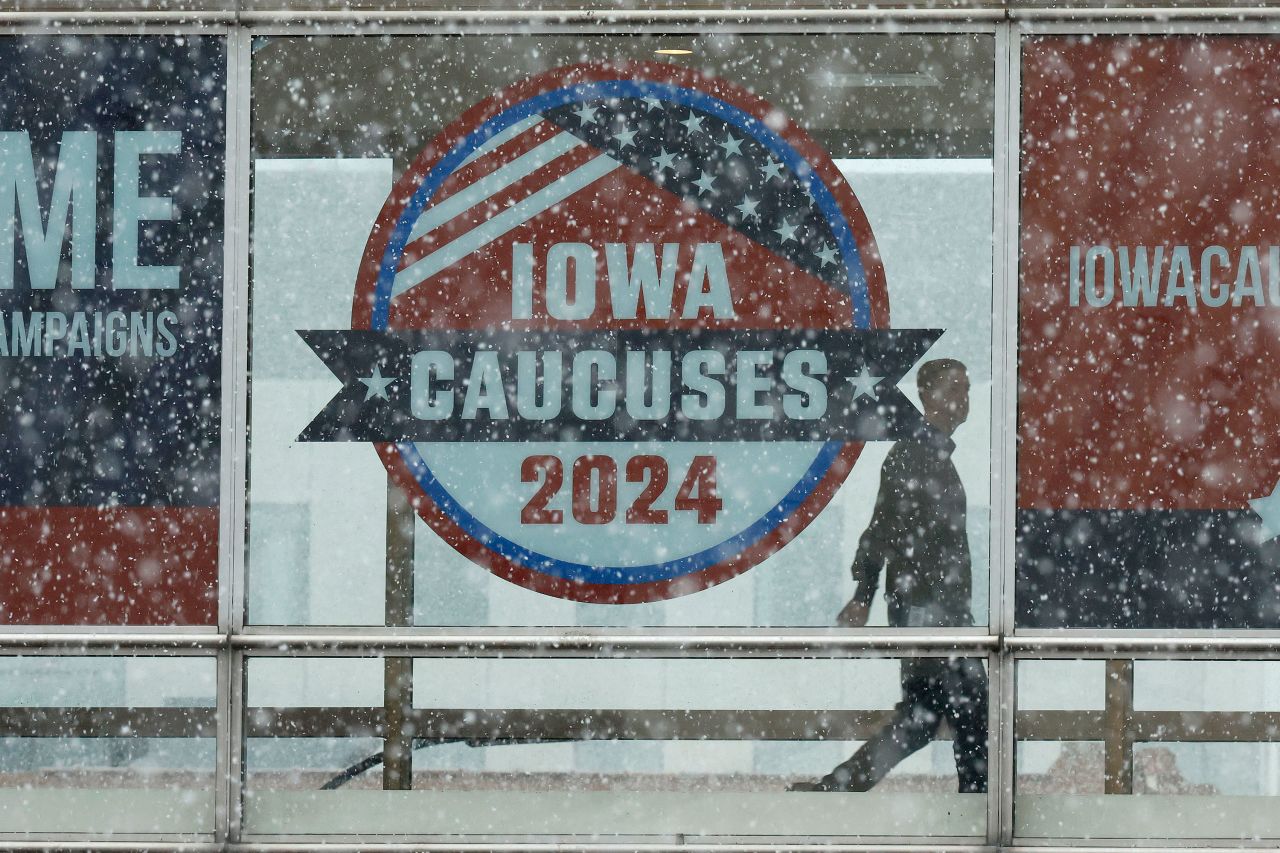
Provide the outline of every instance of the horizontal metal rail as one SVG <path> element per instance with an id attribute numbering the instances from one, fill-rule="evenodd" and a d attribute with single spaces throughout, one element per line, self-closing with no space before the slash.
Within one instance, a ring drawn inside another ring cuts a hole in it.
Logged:
<path id="1" fill-rule="evenodd" d="M 281 634 L 262 628 L 232 635 L 211 632 L 129 631 L 30 631 L 0 628 L 0 654 L 103 654 L 156 655 L 192 653 L 232 648 L 259 655 L 372 655 L 394 651 L 416 656 L 506 657 L 510 656 L 691 657 L 903 656 L 1006 653 L 1021 657 L 1220 655 L 1224 657 L 1280 657 L 1280 634 L 1273 632 L 1229 636 L 1200 634 L 1156 635 L 1066 632 L 1001 636 L 970 633 L 871 632 L 862 634 L 830 629 L 799 629 L 782 633 L 765 633 L 749 629 L 718 631 L 694 629 L 645 633 L 567 629 L 563 632 L 496 630 L 443 631 L 427 629 L 398 633 L 375 627 L 366 631 L 296 630 Z"/>
<path id="2" fill-rule="evenodd" d="M 117 849 L 122 853 L 227 853 L 228 847 L 215 841 L 88 841 L 64 840 L 31 841 L 5 838 L 0 841 L 0 849 L 9 850 L 40 850 L 51 853 L 76 850 L 102 850 L 102 853 L 114 853 Z M 280 850 L 274 847 L 269 849 Z"/>
<path id="3" fill-rule="evenodd" d="M 789 711 L 733 710 L 504 709 L 500 710 L 450 709 L 415 709 L 409 716 L 416 740 L 462 741 L 473 742 L 525 740 L 864 740 L 884 726 L 893 712 L 889 710 Z M 1227 742 L 1258 743 L 1280 741 L 1280 712 L 1209 712 L 1141 711 L 1131 714 L 1131 726 L 1137 742 Z M 249 710 L 248 737 L 376 737 L 382 735 L 382 709 L 318 708 L 296 709 L 256 709 Z M 1108 737 L 1104 711 L 1018 711 L 1014 722 L 1018 741 L 1105 741 Z M 939 741 L 951 738 L 945 728 L 935 736 Z"/>
<path id="4" fill-rule="evenodd" d="M 1077 654 L 1095 656 L 1137 654 L 1202 654 L 1223 653 L 1230 657 L 1235 653 L 1247 653 L 1261 655 L 1274 655 L 1280 652 L 1280 635 L 1234 636 L 1183 635 L 1179 636 L 1088 635 L 1056 633 L 1041 635 L 1021 635 L 1004 637 L 1001 641 L 1001 650 L 1023 656 Z"/>
<path id="5" fill-rule="evenodd" d="M 172 2 L 161 6 L 150 3 L 92 4 L 88 2 L 65 2 L 33 8 L 33 3 L 0 0 L 0 20 L 23 23 L 59 21 L 139 24 L 149 22 L 180 23 L 308 24 L 329 23 L 362 25 L 407 23 L 451 26 L 473 24 L 599 24 L 674 23 L 830 22 L 880 20 L 919 21 L 990 21 L 1004 19 L 1008 10 L 1000 4 L 987 2 L 948 3 L 920 6 L 908 2 L 841 6 L 817 3 L 800 7 L 744 0 L 735 6 L 694 2 L 655 8 L 638 3 L 632 8 L 598 8 L 585 3 L 513 3 L 504 8 L 490 4 L 466 9 L 455 3 L 360 3 L 240 2 L 217 9 L 206 4 Z"/>
<path id="6" fill-rule="evenodd" d="M 247 24 L 322 23 L 409 23 L 432 24 L 545 24 L 576 25 L 665 23 L 676 24 L 731 23 L 830 23 L 885 20 L 936 22 L 998 21 L 1006 17 L 1006 11 L 998 7 L 923 7 L 883 6 L 828 8 L 801 8 L 744 6 L 734 7 L 619 9 L 512 9 L 489 8 L 470 10 L 448 9 L 375 9 L 368 8 L 272 10 L 248 9 L 239 12 L 238 19 Z"/>
<path id="7" fill-rule="evenodd" d="M 891 710 L 785 710 L 561 709 L 414 709 L 407 717 L 416 741 L 491 743 L 607 740 L 752 740 L 769 741 L 864 740 L 888 722 Z M 205 738 L 215 736 L 216 716 L 214 708 L 29 708 L 0 708 L 0 737 L 71 737 Z M 1129 722 L 1135 742 L 1216 742 L 1259 743 L 1280 741 L 1280 712 L 1242 712 L 1134 711 Z M 384 709 L 339 707 L 274 708 L 258 707 L 247 710 L 246 736 L 256 738 L 383 737 L 385 728 Z M 1019 741 L 1105 741 L 1109 735 L 1104 711 L 1017 711 L 1015 726 Z M 950 739 L 945 728 L 935 738 Z"/>
<path id="8" fill-rule="evenodd" d="M 1056 844 L 1051 846 L 1029 845 L 1006 846 L 999 848 L 1002 853 L 1167 853 L 1243 853 L 1250 851 L 1274 850 L 1273 845 L 1261 846 L 1257 845 L 1219 846 L 1181 845 L 1173 847 L 1155 846 L 1145 843 L 1123 846 L 1097 846 L 1091 843 L 1083 843 L 1079 846 L 1063 846 Z"/>
<path id="9" fill-rule="evenodd" d="M 596 843 L 579 845 L 565 842 L 513 844 L 508 843 L 440 842 L 399 843 L 395 842 L 239 842 L 223 844 L 207 842 L 110 842 L 5 840 L 0 841 L 6 851 L 90 851 L 142 853 L 363 853 L 368 850 L 389 853 L 556 853 L 740 853 L 761 848 L 731 843 L 716 844 Z M 768 845 L 768 849 L 790 853 L 997 853 L 1136 853 L 1182 852 L 1191 849 L 1198 853 L 1239 853 L 1243 849 L 1274 849 L 1218 846 L 1209 847 L 1109 846 L 993 846 L 936 844 L 808 844 L 780 843 Z"/>
<path id="10" fill-rule="evenodd" d="M 101 738 L 105 737 L 168 738 L 214 737 L 216 733 L 216 713 L 213 707 L 166 708 L 111 707 L 79 708 L 23 707 L 0 709 L 0 737 L 42 737 Z"/>
<path id="11" fill-rule="evenodd" d="M 727 657 L 836 655 L 841 656 L 871 652 L 890 652 L 896 655 L 930 654 L 989 653 L 999 648 L 999 637 L 979 634 L 854 634 L 830 631 L 778 634 L 755 632 L 690 632 L 659 634 L 590 633 L 576 630 L 560 633 L 505 633 L 323 634 L 239 634 L 230 638 L 232 647 L 267 654 L 296 654 L 316 649 L 372 653 L 392 651 L 435 656 L 497 657 L 519 654 L 533 656 L 595 655 L 605 657 L 671 656 L 720 656 Z"/>
<path id="12" fill-rule="evenodd" d="M 0 0 L 0 24 L 97 24 L 139 26 L 167 24 L 242 24 L 246 25 L 343 24 L 360 27 L 401 24 L 452 27 L 475 25 L 604 25 L 667 24 L 678 25 L 756 23 L 833 24 L 884 21 L 949 23 L 1012 21 L 1227 21 L 1268 20 L 1280 18 L 1280 8 L 1268 3 L 1204 4 L 1100 4 L 1024 3 L 868 4 L 857 6 L 814 5 L 806 7 L 761 4 L 747 0 L 736 6 L 693 3 L 656 8 L 607 9 L 565 6 L 558 8 L 485 7 L 466 9 L 444 4 L 362 4 L 335 6 L 287 2 L 245 3 L 219 8 L 206 4 L 172 4 L 130 3 L 94 6 L 89 2 L 55 4 L 33 9 L 34 4 Z"/>
<path id="13" fill-rule="evenodd" d="M 1032 6 L 1017 5 L 1009 8 L 1009 18 L 1016 20 L 1090 20 L 1135 21 L 1148 20 L 1158 22 L 1176 21 L 1273 19 L 1280 16 L 1280 7 L 1263 3 L 1244 5 L 1172 5 L 1156 6 L 1135 4 L 1131 5 L 1046 3 Z"/>
<path id="14" fill-rule="evenodd" d="M 0 11 L 0 24 L 32 25 L 49 24 L 83 24 L 120 25 L 132 28 L 149 26 L 194 25 L 229 25 L 237 22 L 238 16 L 235 12 L 203 11 L 178 12 L 163 10 L 141 10 L 127 11 L 105 10 L 45 11 Z"/>
<path id="15" fill-rule="evenodd" d="M 405 717 L 417 742 L 466 742 L 475 745 L 490 743 L 612 740 L 863 740 L 884 725 L 893 712 L 886 710 L 812 711 L 721 710 L 517 709 L 415 709 Z M 381 708 L 254 708 L 249 711 L 248 737 L 381 737 L 384 730 L 384 717 Z"/>
<path id="16" fill-rule="evenodd" d="M 171 651 L 194 650 L 216 650 L 228 647 L 228 635 L 213 632 L 119 631 L 105 629 L 92 633 L 81 631 L 0 631 L 0 654 L 15 653 L 29 653 L 36 650 L 50 650 L 60 652 L 114 652 L 164 654 Z"/>
<path id="17" fill-rule="evenodd" d="M 373 850 L 389 853 L 530 853 L 746 853 L 763 849 L 793 853 L 911 853 L 995 853 L 999 848 L 982 845 L 959 845 L 940 843 L 918 844 L 771 843 L 764 847 L 739 843 L 602 843 L 578 844 L 563 841 L 551 843 L 481 843 L 433 842 L 402 844 L 321 842 L 315 843 L 242 843 L 227 844 L 226 853 L 356 853 Z"/>
<path id="18" fill-rule="evenodd" d="M 96 851 L 130 853 L 362 853 L 367 850 L 385 853 L 743 853 L 761 848 L 731 843 L 708 844 L 610 843 L 574 844 L 565 842 L 543 843 L 421 842 L 415 843 L 379 842 L 236 842 L 226 843 L 202 842 L 95 842 L 68 840 L 32 841 L 0 838 L 0 848 L 6 851 L 79 852 Z M 999 848 L 989 846 L 936 844 L 900 844 L 882 845 L 827 843 L 822 844 L 780 843 L 769 844 L 767 849 L 792 853 L 996 853 Z M 1211 850 L 1196 848 L 1196 853 L 1217 853 Z M 1030 848 L 1042 852 L 1051 848 Z M 1133 853 L 1133 848 L 1126 848 L 1126 853 Z M 1090 848 L 1092 853 L 1103 848 Z"/>

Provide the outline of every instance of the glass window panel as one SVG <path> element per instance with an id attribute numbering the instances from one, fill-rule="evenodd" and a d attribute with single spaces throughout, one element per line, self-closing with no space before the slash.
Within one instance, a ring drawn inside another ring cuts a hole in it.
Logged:
<path id="1" fill-rule="evenodd" d="M 973 840 L 985 836 L 986 685 L 983 660 L 945 658 L 808 660 L 743 659 L 407 658 L 339 660 L 280 658 L 249 661 L 246 830 L 253 835 L 378 834 L 487 837 L 554 836 L 606 839 L 646 836 L 927 836 Z M 859 769 L 882 780 L 871 792 L 852 793 L 860 784 Z M 961 765 L 953 751 L 951 722 L 963 733 Z M 410 760 L 384 758 L 400 743 L 411 743 Z M 830 771 L 825 791 L 787 789 L 812 787 Z M 896 741 L 887 727 L 901 709 Z M 959 772 L 973 784 L 960 794 Z M 859 752 L 870 739 L 881 746 Z M 908 718 L 924 728 L 902 727 Z"/>
<path id="2" fill-rule="evenodd" d="M 0 833 L 76 833 L 123 836 L 212 834 L 214 828 L 215 712 L 216 661 L 210 657 L 176 657 L 52 656 L 0 657 Z"/>
<path id="3" fill-rule="evenodd" d="M 253 73 L 254 238 L 249 529 L 250 620 L 259 624 L 338 624 L 640 626 L 830 626 L 855 590 L 849 570 L 872 515 L 889 441 L 869 441 L 841 486 L 822 492 L 825 509 L 795 528 L 775 526 L 790 509 L 776 489 L 815 443 L 538 443 L 530 439 L 407 445 L 396 459 L 428 453 L 433 481 L 413 462 L 407 486 L 388 486 L 387 469 L 369 441 L 298 441 L 336 392 L 352 395 L 350 417 L 367 420 L 381 403 L 407 405 L 411 374 L 377 386 L 370 365 L 345 374 L 344 390 L 298 332 L 350 329 L 366 301 L 353 295 L 373 230 L 393 184 L 442 130 L 495 91 L 568 64 L 662 59 L 671 75 L 691 68 L 748 90 L 771 105 L 759 122 L 793 119 L 830 158 L 831 179 L 848 182 L 875 235 L 874 261 L 883 267 L 893 328 L 943 331 L 923 360 L 951 357 L 967 366 L 969 417 L 957 431 L 949 463 L 963 493 L 960 510 L 933 528 L 962 529 L 941 559 L 957 586 L 890 612 L 877 594 L 868 623 L 934 627 L 988 623 L 994 42 L 988 35 L 718 35 L 691 37 L 528 35 L 523 36 L 264 38 L 255 42 Z M 587 132 L 565 112 L 562 128 L 519 126 L 472 169 L 478 181 L 490 166 L 536 172 L 542 160 L 515 161 L 528 146 L 568 144 L 571 158 L 615 143 L 573 137 Z M 694 497 L 696 448 L 714 450 L 716 487 L 723 504 L 709 522 L 674 504 L 686 480 Z M 580 456 L 610 457 L 581 478 L 588 500 L 605 501 L 601 477 L 617 485 L 616 509 L 582 523 L 571 504 L 574 464 Z M 543 470 L 521 472 L 534 456 L 556 456 L 567 473 L 547 506 L 560 520 L 526 520 Z M 470 305 L 494 288 L 510 287 L 510 261 L 491 274 L 467 273 L 457 291 L 424 306 Z M 658 474 L 634 458 L 658 455 L 666 467 L 654 504 L 665 526 L 626 519 Z M 570 216 L 574 243 L 606 243 L 610 223 L 582 226 Z M 913 366 L 901 379 L 902 410 L 921 405 Z M 461 195 L 459 212 L 503 182 L 491 175 Z M 641 236 L 655 244 L 680 216 L 667 210 Z M 654 51 L 675 44 L 692 51 L 691 58 L 656 57 Z M 883 537 L 891 550 L 911 548 L 902 531 Z M 901 494 L 906 479 L 889 478 L 888 497 Z M 460 270 L 486 250 L 459 258 L 447 270 Z M 469 533 L 454 536 L 437 507 Z M 502 323 L 475 322 L 489 335 L 501 335 Z M 781 239 L 761 232 L 751 251 Z M 894 575 L 895 588 L 911 587 L 915 579 Z M 742 544 L 773 530 L 754 551 Z M 668 109 L 673 122 L 693 108 Z M 566 335 L 591 326 L 558 325 Z M 381 381 L 394 369 L 379 362 Z"/>
<path id="4" fill-rule="evenodd" d="M 1019 710 L 1097 710 L 1102 708 L 1105 700 L 1105 665 L 1103 661 L 1087 660 L 1045 660 L 1019 670 L 1017 684 L 1017 701 Z"/>
<path id="5" fill-rule="evenodd" d="M 1272 741 L 1280 716 L 1280 666 L 1275 661 L 1153 660 L 1023 661 L 1018 662 L 1018 704 L 1016 727 L 1015 835 L 1026 838 L 1111 839 L 1252 839 L 1280 837 L 1280 823 L 1274 820 L 1280 755 Z M 1072 693 L 1091 696 L 1087 703 L 1071 700 Z"/>
<path id="6" fill-rule="evenodd" d="M 112 36 L 65 33 L 0 37 L 0 352 L 0 622 L 7 624 L 213 625 L 217 622 L 226 70 L 225 38 L 208 36 Z"/>
<path id="7" fill-rule="evenodd" d="M 1280 296 L 1280 206 L 1272 105 L 1280 94 L 1280 40 L 1266 36 L 1035 36 L 1022 44 L 1021 250 L 1018 463 L 1017 622 L 1027 628 L 1275 629 L 1280 623 L 1280 500 L 1273 496 L 1280 477 L 1280 438 L 1274 428 L 1280 403 L 1273 366 L 1280 354 L 1274 323 Z"/>

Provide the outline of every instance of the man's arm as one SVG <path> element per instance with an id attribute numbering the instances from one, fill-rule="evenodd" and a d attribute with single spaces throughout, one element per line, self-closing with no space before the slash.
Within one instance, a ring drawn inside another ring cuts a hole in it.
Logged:
<path id="1" fill-rule="evenodd" d="M 885 564 L 892 537 L 891 500 L 898 488 L 897 463 L 892 450 L 882 466 L 879 489 L 871 520 L 861 538 L 851 569 L 856 586 L 853 597 L 837 616 L 837 624 L 843 627 L 865 627 L 872 601 L 878 588 L 880 574 Z"/>

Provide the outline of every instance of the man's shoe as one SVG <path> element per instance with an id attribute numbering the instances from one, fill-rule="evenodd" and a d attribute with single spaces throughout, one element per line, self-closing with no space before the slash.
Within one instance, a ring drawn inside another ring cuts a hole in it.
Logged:
<path id="1" fill-rule="evenodd" d="M 787 792 L 819 792 L 828 790 L 821 782 L 809 781 L 799 781 L 788 785 Z"/>

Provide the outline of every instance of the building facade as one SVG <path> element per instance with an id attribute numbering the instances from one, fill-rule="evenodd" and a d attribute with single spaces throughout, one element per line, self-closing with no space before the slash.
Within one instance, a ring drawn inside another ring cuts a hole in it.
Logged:
<path id="1" fill-rule="evenodd" d="M 244 0 L 0 2 L 0 846 L 15 849 L 775 849 L 1016 850 L 1275 847 L 1280 837 L 1280 186 L 1280 7 L 1264 4 L 595 5 Z"/>

